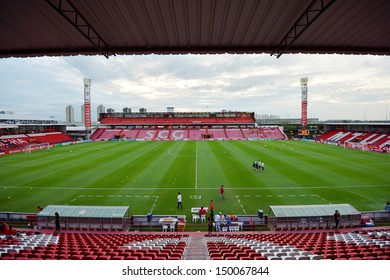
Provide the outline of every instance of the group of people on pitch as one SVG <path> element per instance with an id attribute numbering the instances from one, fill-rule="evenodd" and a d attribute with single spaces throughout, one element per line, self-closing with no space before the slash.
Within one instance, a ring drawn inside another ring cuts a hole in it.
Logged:
<path id="1" fill-rule="evenodd" d="M 258 160 L 254 161 L 252 165 L 253 169 L 254 169 L 258 172 L 260 172 L 260 169 L 263 173 L 264 172 L 264 168 L 265 166 L 264 162 L 259 161 L 261 160 L 256 161 Z"/>

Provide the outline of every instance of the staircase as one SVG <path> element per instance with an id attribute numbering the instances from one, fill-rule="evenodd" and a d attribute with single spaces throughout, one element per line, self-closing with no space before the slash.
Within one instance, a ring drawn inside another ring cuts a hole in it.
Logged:
<path id="1" fill-rule="evenodd" d="M 208 255 L 208 251 L 205 244 L 203 236 L 193 236 L 189 239 L 186 250 L 184 253 L 183 259 L 186 260 L 205 260 L 209 259 Z"/>

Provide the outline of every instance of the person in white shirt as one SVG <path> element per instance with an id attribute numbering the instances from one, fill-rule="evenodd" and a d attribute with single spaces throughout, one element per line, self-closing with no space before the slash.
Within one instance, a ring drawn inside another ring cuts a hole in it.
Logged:
<path id="1" fill-rule="evenodd" d="M 182 196 L 180 192 L 178 192 L 177 201 L 177 208 L 179 208 L 183 209 L 182 202 Z"/>

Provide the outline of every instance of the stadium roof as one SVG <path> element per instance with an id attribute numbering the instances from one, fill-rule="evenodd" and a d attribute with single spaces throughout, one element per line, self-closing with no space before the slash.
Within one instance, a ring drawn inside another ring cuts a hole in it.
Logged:
<path id="1" fill-rule="evenodd" d="M 390 55 L 390 1 L 386 0 L 226 0 L 117 0 L 113 1 L 99 0 L 74 1 L 70 0 L 0 0 L 0 58 L 8 57 L 88 55 L 102 54 L 107 57 L 117 54 L 144 54 L 257 53 L 268 53 L 278 57 L 284 53 L 324 53 Z"/>
<path id="2" fill-rule="evenodd" d="M 340 211 L 341 215 L 359 215 L 360 213 L 359 211 L 349 204 L 326 204 L 322 205 L 292 205 L 274 206 L 270 205 L 270 209 L 274 215 L 278 218 L 287 217 L 301 217 L 318 216 L 316 217 L 325 216 L 332 216 L 336 209 Z"/>
<path id="3" fill-rule="evenodd" d="M 42 211 L 38 213 L 38 216 L 54 216 L 55 212 L 58 212 L 60 216 L 65 217 L 93 218 L 120 218 L 124 217 L 128 215 L 128 206 L 84 206 L 62 205 L 47 205 Z"/>

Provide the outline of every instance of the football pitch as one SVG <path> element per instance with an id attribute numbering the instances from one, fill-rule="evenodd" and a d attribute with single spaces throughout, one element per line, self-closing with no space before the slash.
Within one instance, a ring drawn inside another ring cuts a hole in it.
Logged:
<path id="1" fill-rule="evenodd" d="M 146 215 L 149 211 L 156 215 L 187 215 L 187 220 L 191 220 L 191 207 L 209 206 L 211 198 L 215 203 L 215 210 L 226 214 L 241 215 L 256 215 L 259 208 L 268 213 L 269 205 L 328 204 L 348 203 L 361 211 L 382 210 L 386 201 L 390 201 L 390 155 L 366 152 L 328 145 L 298 141 L 149 141 L 145 142 L 123 141 L 119 142 L 98 142 L 64 146 L 32 152 L 0 156 L 0 211 L 19 212 L 35 212 L 36 206 L 59 205 L 80 205 L 129 206 L 130 215 Z M 259 172 L 252 168 L 252 164 L 256 159 L 265 163 L 265 171 Z M 177 195 L 180 191 L 183 197 L 183 209 L 177 209 Z M 225 186 L 225 200 L 219 200 L 219 185 Z"/>

